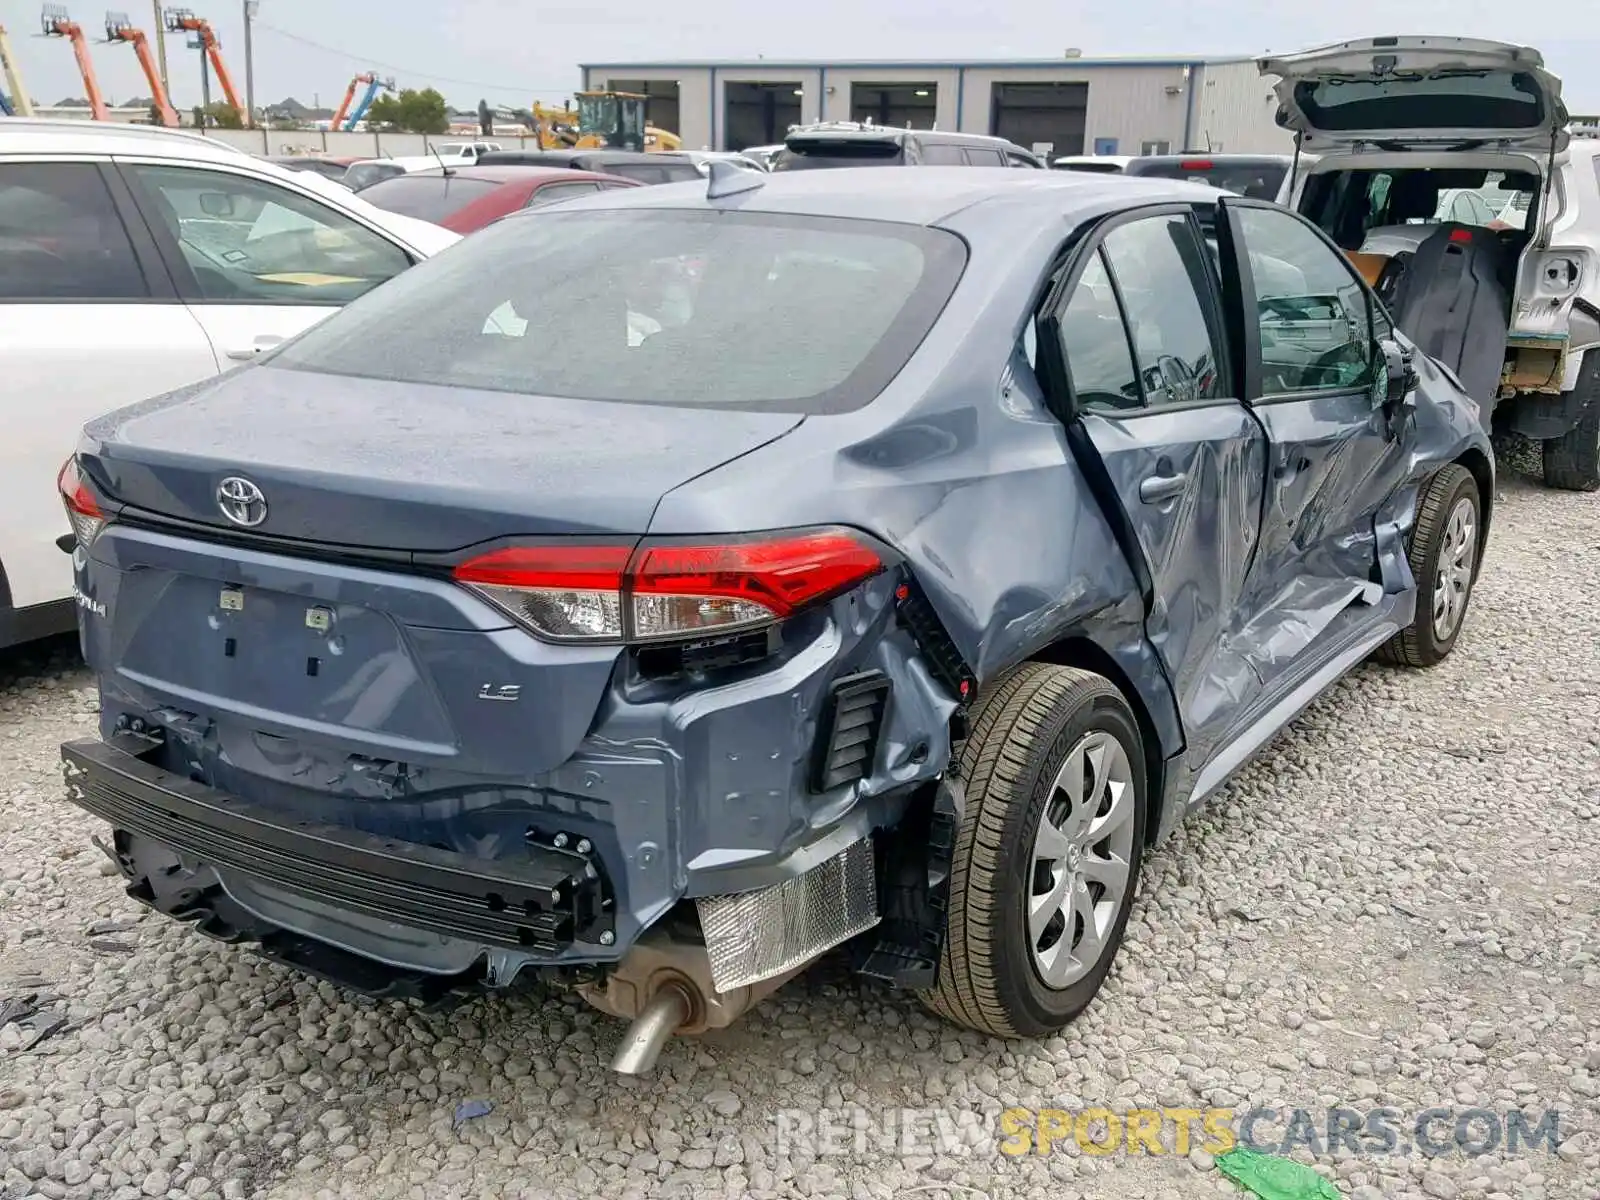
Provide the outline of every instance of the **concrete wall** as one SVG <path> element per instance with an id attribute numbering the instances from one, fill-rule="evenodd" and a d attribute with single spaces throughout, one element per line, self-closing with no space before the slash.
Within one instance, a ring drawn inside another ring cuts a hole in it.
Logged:
<path id="1" fill-rule="evenodd" d="M 1261 76 L 1253 62 L 1208 64 L 1203 70 L 1191 149 L 1209 149 L 1219 153 L 1293 153 L 1293 137 L 1274 123 L 1277 104 L 1271 88 L 1272 81 Z"/>
<path id="2" fill-rule="evenodd" d="M 439 135 L 271 130 L 231 130 L 207 129 L 188 131 L 202 133 L 256 154 L 275 155 L 309 151 L 340 157 L 399 157 L 428 154 L 430 145 L 477 140 L 493 140 L 506 149 L 526 147 L 537 149 L 535 139 L 497 134 L 491 139 L 481 139 L 476 135 Z"/>

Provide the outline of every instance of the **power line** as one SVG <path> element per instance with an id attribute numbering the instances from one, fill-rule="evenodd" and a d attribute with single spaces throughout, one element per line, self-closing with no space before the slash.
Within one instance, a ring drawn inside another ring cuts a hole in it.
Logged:
<path id="1" fill-rule="evenodd" d="M 399 75 L 415 77 L 429 81 L 481 88 L 485 90 L 502 92 L 569 93 L 574 90 L 572 84 L 544 87 L 532 86 L 526 83 L 514 85 L 450 77 L 373 59 L 329 46 L 256 20 L 253 24 L 255 29 L 264 31 L 322 52 L 374 67 L 392 71 Z"/>

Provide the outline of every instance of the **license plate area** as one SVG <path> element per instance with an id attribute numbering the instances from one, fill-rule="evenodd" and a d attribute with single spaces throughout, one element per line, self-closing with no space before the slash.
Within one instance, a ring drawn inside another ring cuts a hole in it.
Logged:
<path id="1" fill-rule="evenodd" d="M 204 706 L 332 729 L 337 727 L 429 741 L 448 741 L 448 724 L 417 666 L 400 623 L 384 611 L 290 592 L 175 574 L 155 593 L 122 658 L 122 670 L 139 682 L 169 690 L 175 699 L 209 702 Z"/>

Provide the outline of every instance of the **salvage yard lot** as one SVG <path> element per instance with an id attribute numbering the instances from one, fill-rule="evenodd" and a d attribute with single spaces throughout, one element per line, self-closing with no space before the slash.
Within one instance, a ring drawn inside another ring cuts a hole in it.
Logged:
<path id="1" fill-rule="evenodd" d="M 357 1000 L 144 912 L 125 896 L 89 840 L 104 829 L 61 798 L 57 744 L 94 731 L 89 678 L 64 647 L 0 656 L 0 999 L 41 992 L 67 1024 L 29 1050 L 20 1025 L 0 1029 L 0 1188 L 9 1197 L 263 1196 L 268 1197 L 845 1196 L 1182 1198 L 1235 1191 L 1204 1155 L 1087 1155 L 1065 1142 L 1049 1155 L 1004 1156 L 985 1126 L 1004 1108 L 1305 1108 L 1323 1126 L 1328 1108 L 1395 1109 L 1403 1130 L 1428 1108 L 1523 1110 L 1530 1126 L 1557 1109 L 1562 1147 L 1321 1159 L 1340 1191 L 1364 1198 L 1600 1197 L 1600 496 L 1541 490 L 1503 467 L 1497 518 L 1462 643 L 1446 664 L 1426 674 L 1366 666 L 1322 699 L 1147 863 L 1126 946 L 1099 1000 L 1062 1039 L 1008 1046 L 934 1022 L 911 1000 L 862 983 L 828 962 L 785 988 L 728 1032 L 669 1044 L 655 1076 L 621 1080 L 604 1069 L 623 1027 L 555 993 L 474 999 L 441 1013 Z M 892 1109 L 935 1110 L 977 1146 L 824 1146 L 776 1133 L 824 1109 L 859 1110 L 881 1126 Z M 1264 1121 L 1257 1145 L 1282 1137 Z"/>

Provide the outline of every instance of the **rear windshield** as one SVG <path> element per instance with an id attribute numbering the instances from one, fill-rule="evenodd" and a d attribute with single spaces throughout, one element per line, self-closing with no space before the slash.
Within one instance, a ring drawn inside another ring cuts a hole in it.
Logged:
<path id="1" fill-rule="evenodd" d="M 443 221 L 471 203 L 495 191 L 502 185 L 498 182 L 441 175 L 410 174 L 381 180 L 364 189 L 362 195 L 368 202 L 391 212 L 436 223 Z"/>
<path id="2" fill-rule="evenodd" d="M 353 190 L 360 191 L 380 180 L 404 174 L 404 169 L 397 165 L 385 163 L 359 163 L 348 166 L 342 181 Z"/>
<path id="3" fill-rule="evenodd" d="M 1541 90 L 1534 76 L 1524 72 L 1458 70 L 1429 73 L 1399 72 L 1381 81 L 1364 77 L 1302 82 L 1295 86 L 1296 102 L 1316 128 L 1328 131 L 1428 129 L 1452 128 L 1531 129 L 1540 126 L 1546 118 Z"/>
<path id="4" fill-rule="evenodd" d="M 1269 163 L 1246 165 L 1198 159 L 1185 161 L 1167 160 L 1129 163 L 1126 174 L 1200 183 L 1243 196 L 1274 200 L 1287 173 L 1286 165 Z"/>
<path id="5" fill-rule="evenodd" d="M 808 139 L 791 141 L 777 154 L 771 169 L 775 171 L 826 168 L 903 165 L 904 161 L 903 145 L 897 141 L 868 141 L 845 139 Z"/>
<path id="6" fill-rule="evenodd" d="M 339 163 L 321 159 L 298 157 L 285 157 L 268 160 L 280 166 L 292 170 L 310 172 L 338 181 L 343 181 L 348 167 Z"/>
<path id="7" fill-rule="evenodd" d="M 608 174 L 624 177 L 645 185 L 659 184 L 701 179 L 700 170 L 690 161 L 685 160 L 672 163 L 596 163 L 593 168 Z"/>
<path id="8" fill-rule="evenodd" d="M 1096 173 L 1123 173 L 1125 169 L 1124 165 L 1119 163 L 1063 162 L 1057 162 L 1054 169 Z"/>
<path id="9" fill-rule="evenodd" d="M 896 223 L 731 211 L 634 209 L 540 212 L 492 225 L 334 314 L 263 361 L 266 365 L 414 384 L 431 384 L 569 398 L 814 413 L 843 411 L 870 402 L 904 365 L 942 310 L 966 263 L 965 243 L 945 231 Z"/>

